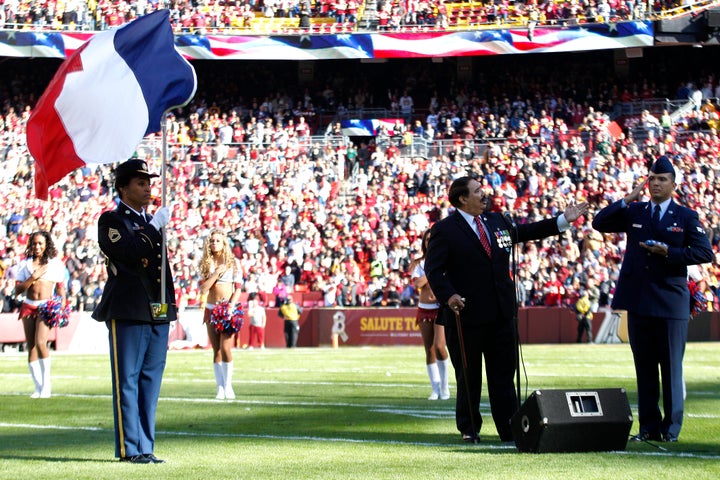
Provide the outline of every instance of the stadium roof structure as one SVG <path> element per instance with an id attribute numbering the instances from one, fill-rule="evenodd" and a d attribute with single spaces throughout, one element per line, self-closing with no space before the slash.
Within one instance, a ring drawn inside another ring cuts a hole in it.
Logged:
<path id="1" fill-rule="evenodd" d="M 366 31 L 318 35 L 304 34 L 298 31 L 267 35 L 175 34 L 175 47 L 189 60 L 323 60 L 356 59 L 368 61 L 380 61 L 396 58 L 433 58 L 536 53 L 554 53 L 598 50 L 639 48 L 673 44 L 720 44 L 720 1 L 712 0 L 665 12 L 658 19 L 610 22 L 554 25 L 538 25 L 530 36 L 527 27 L 413 32 L 388 32 Z M 0 30 L 0 57 L 53 58 L 64 58 L 70 55 L 92 36 L 94 32 L 31 30 Z"/>

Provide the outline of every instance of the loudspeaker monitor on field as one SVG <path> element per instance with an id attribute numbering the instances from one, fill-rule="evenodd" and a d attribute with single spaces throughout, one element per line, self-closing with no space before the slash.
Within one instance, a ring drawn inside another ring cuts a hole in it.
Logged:
<path id="1" fill-rule="evenodd" d="M 535 390 L 511 419 L 511 428 L 517 448 L 522 452 L 544 453 L 549 452 L 576 452 L 624 450 L 628 440 L 633 418 L 625 390 L 621 388 L 610 389 L 558 390 Z"/>

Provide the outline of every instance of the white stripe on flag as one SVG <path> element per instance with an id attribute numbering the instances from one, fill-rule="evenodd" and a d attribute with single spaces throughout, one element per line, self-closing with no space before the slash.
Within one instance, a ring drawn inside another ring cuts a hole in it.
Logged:
<path id="1" fill-rule="evenodd" d="M 68 74 L 65 80 L 65 86 L 56 101 L 55 107 L 68 135 L 72 138 L 78 156 L 87 163 L 107 163 L 125 160 L 134 152 L 137 146 L 137 139 L 143 137 L 148 124 L 148 110 L 140 87 L 132 71 L 115 50 L 113 43 L 116 31 L 110 31 L 103 34 L 96 35 L 81 54 L 83 70 Z M 86 128 L 93 124 L 94 129 Z M 80 98 L 77 92 L 82 92 Z M 98 141 L 99 138 L 107 141 Z"/>

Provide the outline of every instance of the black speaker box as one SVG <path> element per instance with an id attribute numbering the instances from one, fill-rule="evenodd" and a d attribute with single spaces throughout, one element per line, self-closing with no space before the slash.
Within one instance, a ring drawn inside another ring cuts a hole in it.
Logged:
<path id="1" fill-rule="evenodd" d="M 511 419 L 511 428 L 518 451 L 538 453 L 559 452 L 614 451 L 625 450 L 633 420 L 625 389 L 610 389 L 590 390 L 535 390 Z"/>

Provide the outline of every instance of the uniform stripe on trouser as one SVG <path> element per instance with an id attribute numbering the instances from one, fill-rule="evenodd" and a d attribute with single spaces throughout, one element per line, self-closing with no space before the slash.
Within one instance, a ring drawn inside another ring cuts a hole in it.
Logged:
<path id="1" fill-rule="evenodd" d="M 117 339 L 116 320 L 112 319 L 111 322 L 111 331 L 110 329 L 112 345 L 112 364 L 115 390 L 114 395 L 116 404 L 115 406 L 117 413 L 117 419 L 119 439 L 120 457 L 125 457 L 124 433 L 122 413 L 120 388 L 117 351 Z"/>

